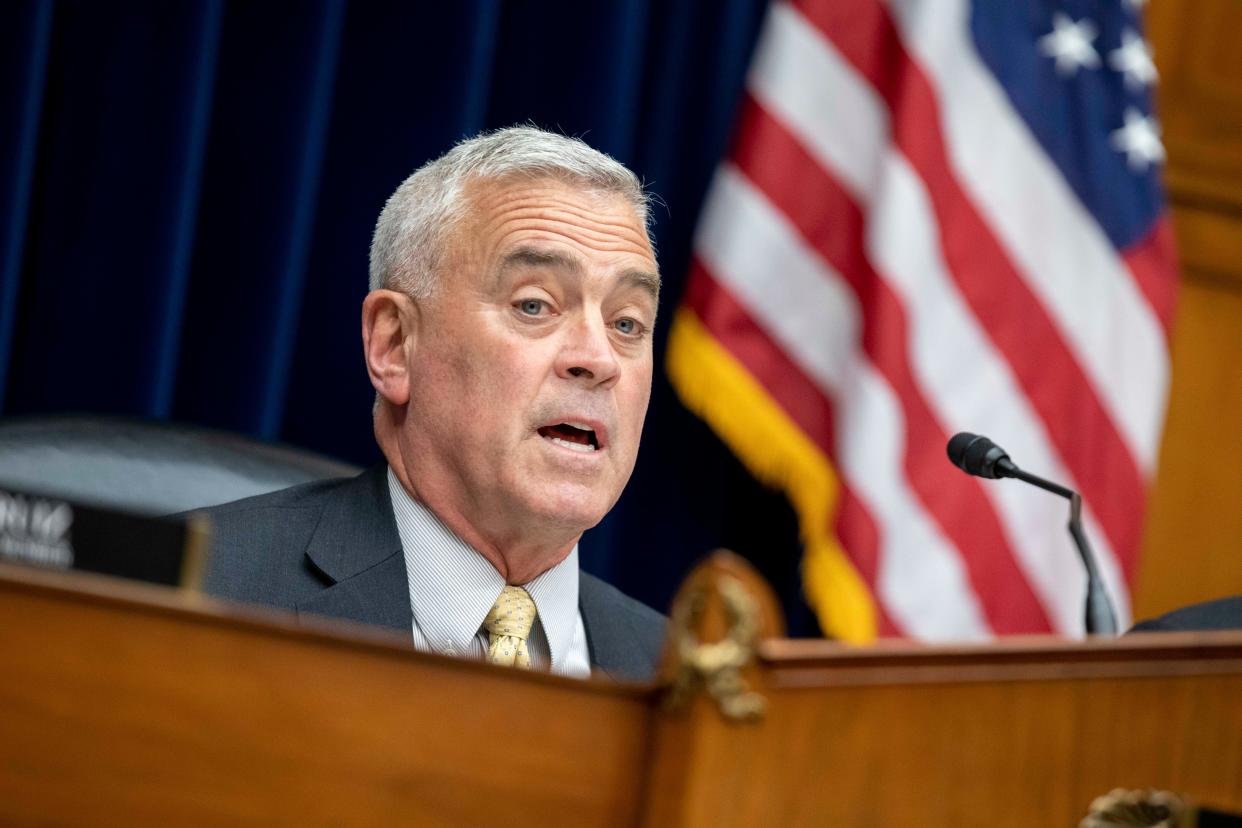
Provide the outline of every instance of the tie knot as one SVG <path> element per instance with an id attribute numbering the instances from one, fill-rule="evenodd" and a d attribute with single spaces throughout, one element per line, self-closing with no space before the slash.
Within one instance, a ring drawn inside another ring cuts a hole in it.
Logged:
<path id="1" fill-rule="evenodd" d="M 536 615 L 536 607 L 529 593 L 521 587 L 506 585 L 493 605 L 484 622 L 484 628 L 493 636 L 512 636 L 525 640 L 528 636 Z"/>

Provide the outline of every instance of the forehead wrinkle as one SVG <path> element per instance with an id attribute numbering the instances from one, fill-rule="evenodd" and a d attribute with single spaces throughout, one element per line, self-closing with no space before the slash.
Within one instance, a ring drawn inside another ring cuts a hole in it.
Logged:
<path id="1" fill-rule="evenodd" d="M 555 207 L 541 209 L 533 218 L 570 223 L 582 234 L 595 240 L 603 240 L 620 237 L 633 241 L 639 241 L 646 247 L 646 236 L 638 227 L 636 221 L 630 221 L 623 218 L 615 220 L 582 210 L 576 210 L 571 207 Z"/>
<path id="2" fill-rule="evenodd" d="M 593 241 L 604 242 L 605 249 L 619 249 L 617 237 L 626 237 L 640 247 L 650 250 L 650 241 L 646 231 L 633 207 L 623 197 L 609 193 L 594 193 L 588 190 L 574 190 L 554 185 L 549 187 L 501 187 L 473 195 L 474 204 L 486 217 L 480 224 L 481 228 L 489 230 L 510 221 L 535 220 L 561 221 L 574 225 L 577 230 Z M 571 199 L 565 197 L 565 193 L 586 195 L 595 201 L 612 201 L 623 206 L 628 216 L 611 217 L 608 209 L 594 210 L 574 204 Z M 586 224 L 570 221 L 565 219 L 585 220 Z M 555 206 L 548 206 L 549 201 L 557 202 Z"/>
<path id="3" fill-rule="evenodd" d="M 484 226 L 485 230 L 493 230 L 506 224 L 515 223 L 523 225 L 520 229 L 546 230 L 560 234 L 564 233 L 554 228 L 526 226 L 527 221 L 533 225 L 542 222 L 565 225 L 572 228 L 572 232 L 601 250 L 620 250 L 633 246 L 646 251 L 649 247 L 647 236 L 627 220 L 607 220 L 589 213 L 568 208 L 553 208 L 532 205 L 528 208 L 520 208 L 505 212 L 494 212 Z"/>

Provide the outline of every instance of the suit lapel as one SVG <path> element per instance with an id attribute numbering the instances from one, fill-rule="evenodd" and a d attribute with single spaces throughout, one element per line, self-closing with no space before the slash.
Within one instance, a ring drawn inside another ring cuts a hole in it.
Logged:
<path id="1" fill-rule="evenodd" d="M 297 605 L 298 612 L 329 616 L 409 631 L 413 624 L 404 557 L 392 510 L 387 481 L 387 467 L 382 463 L 354 479 L 337 491 L 325 505 L 305 552 L 310 564 L 332 582 L 327 588 Z"/>
<path id="2" fill-rule="evenodd" d="M 304 613 L 345 619 L 410 632 L 413 623 L 404 555 L 392 510 L 385 465 L 381 464 L 348 482 L 330 495 L 306 546 L 305 555 L 309 565 L 331 582 L 326 588 L 297 604 L 299 614 Z M 651 661 L 637 641 L 609 587 L 586 573 L 580 573 L 579 603 L 592 667 L 616 680 L 642 680 L 650 677 Z"/>
<path id="3" fill-rule="evenodd" d="M 579 605 L 586 633 L 591 665 L 610 678 L 616 680 L 633 680 L 644 677 L 648 670 L 631 637 L 627 636 L 627 628 L 619 621 L 608 600 L 608 595 L 595 578 L 585 573 L 579 573 Z"/>

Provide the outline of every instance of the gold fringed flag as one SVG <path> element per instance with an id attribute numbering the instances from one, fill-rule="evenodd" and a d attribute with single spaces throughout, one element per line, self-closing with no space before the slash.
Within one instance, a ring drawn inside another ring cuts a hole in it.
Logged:
<path id="1" fill-rule="evenodd" d="M 1083 573 L 1065 529 L 1065 503 L 1028 487 L 967 477 L 947 463 L 944 445 L 957 430 L 988 434 L 1006 447 L 1020 465 L 1081 490 L 1088 505 L 1086 524 L 1123 623 L 1137 557 L 1146 491 L 1155 467 L 1168 383 L 1167 337 L 1176 281 L 1170 232 L 1159 177 L 1163 153 L 1151 107 L 1152 70 L 1135 3 L 1096 8 L 1090 20 L 1049 6 L 912 0 L 801 0 L 772 6 L 750 71 L 732 151 L 717 172 L 696 236 L 692 273 L 670 334 L 667 369 L 683 401 L 712 427 L 759 480 L 786 492 L 802 526 L 805 592 L 827 634 L 854 642 L 894 634 L 930 639 L 974 639 L 1025 632 L 1082 633 Z"/>

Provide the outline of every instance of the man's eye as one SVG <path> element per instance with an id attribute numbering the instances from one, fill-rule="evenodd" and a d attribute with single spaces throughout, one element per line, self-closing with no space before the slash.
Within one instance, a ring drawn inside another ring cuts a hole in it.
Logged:
<path id="1" fill-rule="evenodd" d="M 519 310 L 524 314 L 531 316 L 536 316 L 540 315 L 546 305 L 542 300 L 534 299 L 527 299 L 521 301 L 518 306 Z"/>
<path id="2" fill-rule="evenodd" d="M 621 318 L 614 323 L 614 327 L 621 333 L 625 335 L 634 335 L 640 331 L 640 323 L 631 318 Z"/>

